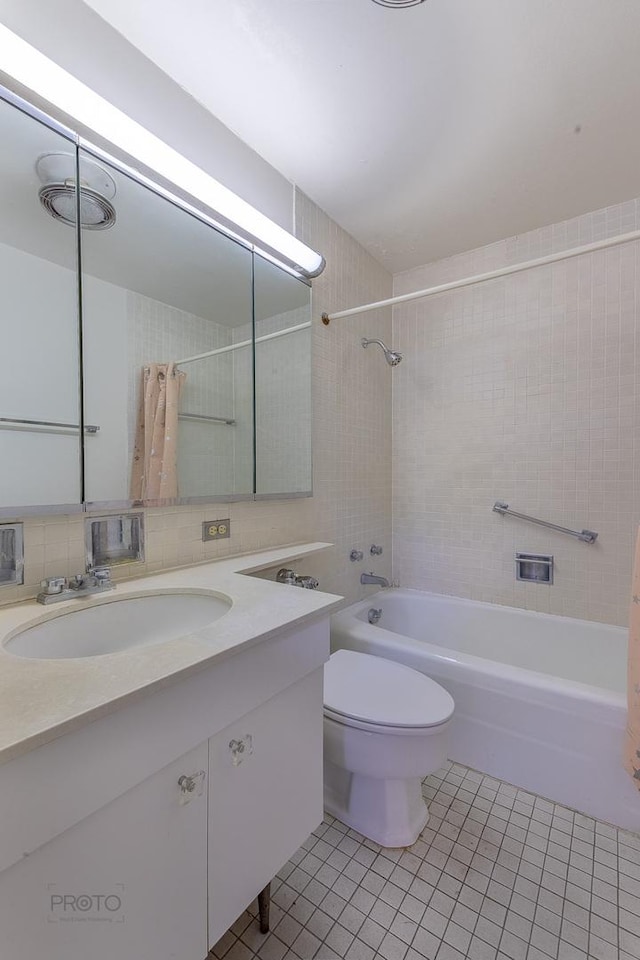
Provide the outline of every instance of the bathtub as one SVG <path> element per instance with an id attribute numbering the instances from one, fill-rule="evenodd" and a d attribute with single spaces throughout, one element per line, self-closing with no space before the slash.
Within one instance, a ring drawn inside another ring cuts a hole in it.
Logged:
<path id="1" fill-rule="evenodd" d="M 332 649 L 347 648 L 396 660 L 431 676 L 451 693 L 456 703 L 449 758 L 630 831 L 640 831 L 640 795 L 622 767 L 622 748 L 626 714 L 626 629 L 618 627 L 404 589 L 382 590 L 332 616 Z M 383 614 L 377 626 L 367 622 L 369 608 L 381 608 Z"/>

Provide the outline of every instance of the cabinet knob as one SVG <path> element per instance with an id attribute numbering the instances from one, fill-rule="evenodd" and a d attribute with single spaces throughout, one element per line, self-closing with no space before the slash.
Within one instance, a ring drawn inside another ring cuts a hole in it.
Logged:
<path id="1" fill-rule="evenodd" d="M 229 752 L 230 750 L 233 765 L 237 766 L 242 763 L 245 758 L 253 752 L 253 740 L 252 735 L 247 734 L 241 739 L 232 739 L 229 743 Z"/>
<path id="2" fill-rule="evenodd" d="M 189 803 L 194 797 L 202 795 L 206 775 L 205 771 L 201 770 L 196 773 L 191 775 L 181 775 L 178 780 L 178 785 L 180 792 L 180 803 L 183 804 Z"/>

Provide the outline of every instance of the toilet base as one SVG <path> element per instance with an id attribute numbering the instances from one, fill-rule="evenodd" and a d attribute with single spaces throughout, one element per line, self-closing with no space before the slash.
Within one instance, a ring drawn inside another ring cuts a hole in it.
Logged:
<path id="1" fill-rule="evenodd" d="M 325 759 L 324 770 L 324 807 L 327 812 L 355 830 L 384 847 L 401 847 L 410 846 L 415 842 L 428 821 L 429 813 L 421 791 L 421 782 L 420 778 L 398 779 L 380 779 L 348 772 Z"/>

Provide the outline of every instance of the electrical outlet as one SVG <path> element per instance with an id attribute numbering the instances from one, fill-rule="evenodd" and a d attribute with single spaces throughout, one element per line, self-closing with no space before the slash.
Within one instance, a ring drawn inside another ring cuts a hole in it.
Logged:
<path id="1" fill-rule="evenodd" d="M 221 520 L 207 521 L 203 522 L 202 537 L 203 541 L 209 541 L 230 538 L 230 518 Z"/>

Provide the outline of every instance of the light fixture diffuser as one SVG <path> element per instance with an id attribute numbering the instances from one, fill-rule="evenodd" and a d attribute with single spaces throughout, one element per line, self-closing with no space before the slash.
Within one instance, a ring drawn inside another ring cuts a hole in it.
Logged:
<path id="1" fill-rule="evenodd" d="M 251 241 L 280 256 L 309 278 L 319 275 L 325 267 L 324 258 L 238 196 L 214 178 L 52 61 L 0 23 L 0 70 L 31 91 L 164 178 L 170 181 L 236 227 Z"/>
<path id="2" fill-rule="evenodd" d="M 425 0 L 373 0 L 376 4 L 390 8 L 402 8 L 415 6 L 421 4 Z"/>

